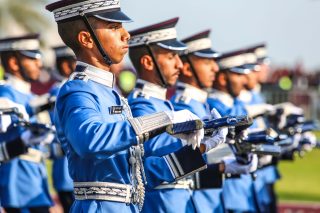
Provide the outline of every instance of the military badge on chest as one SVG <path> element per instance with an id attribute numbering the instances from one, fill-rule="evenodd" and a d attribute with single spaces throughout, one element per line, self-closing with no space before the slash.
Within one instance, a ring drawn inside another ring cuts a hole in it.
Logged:
<path id="1" fill-rule="evenodd" d="M 122 114 L 123 110 L 123 106 L 111 106 L 109 109 L 109 114 L 113 115 L 114 114 Z"/>

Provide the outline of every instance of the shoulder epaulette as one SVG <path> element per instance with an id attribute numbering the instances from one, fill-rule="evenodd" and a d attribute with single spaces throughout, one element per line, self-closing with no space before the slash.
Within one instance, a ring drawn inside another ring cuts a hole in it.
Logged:
<path id="1" fill-rule="evenodd" d="M 89 79 L 88 75 L 84 72 L 75 72 L 71 74 L 68 80 L 68 81 L 77 80 L 81 80 L 87 82 Z"/>

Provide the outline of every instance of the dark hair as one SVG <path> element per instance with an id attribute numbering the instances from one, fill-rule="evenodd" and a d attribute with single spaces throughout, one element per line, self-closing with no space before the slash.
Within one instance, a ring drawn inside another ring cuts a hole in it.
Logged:
<path id="1" fill-rule="evenodd" d="M 140 61 L 143 56 L 145 55 L 149 55 L 149 53 L 146 47 L 144 46 L 141 46 L 137 47 L 129 48 L 129 54 L 128 54 L 131 61 L 136 71 L 139 73 L 141 69 L 141 65 Z"/>
<path id="2" fill-rule="evenodd" d="M 142 45 L 144 46 L 141 46 L 129 48 L 129 57 L 134 67 L 138 74 L 141 70 L 141 66 L 140 59 L 145 55 L 150 55 L 150 54 L 146 46 Z M 162 48 L 160 47 L 155 44 L 152 44 L 150 45 L 152 49 L 155 54 Z"/>
<path id="3" fill-rule="evenodd" d="M 11 57 L 17 57 L 18 52 L 16 51 L 4 51 L 6 52 L 1 52 L 0 56 L 2 67 L 4 68 L 5 72 L 8 72 L 9 70 L 9 66 L 8 62 Z"/>
<path id="4" fill-rule="evenodd" d="M 58 23 L 58 32 L 63 42 L 69 47 L 76 53 L 80 51 L 81 47 L 78 41 L 77 37 L 79 33 L 79 32 L 84 31 L 88 31 L 88 30 L 84 23 L 81 19 L 77 19 L 75 20 L 71 20 L 66 22 L 62 22 Z M 95 29 L 96 23 L 99 20 L 93 17 L 88 17 L 89 21 L 93 29 Z"/>
<path id="5" fill-rule="evenodd" d="M 187 55 L 181 55 L 179 56 L 181 60 L 183 63 L 187 63 L 188 62 L 187 57 Z"/>
<path id="6" fill-rule="evenodd" d="M 75 58 L 70 56 L 71 57 L 62 57 L 56 58 L 56 67 L 59 72 L 59 74 L 62 69 L 62 63 L 65 61 L 69 62 L 77 60 Z"/>

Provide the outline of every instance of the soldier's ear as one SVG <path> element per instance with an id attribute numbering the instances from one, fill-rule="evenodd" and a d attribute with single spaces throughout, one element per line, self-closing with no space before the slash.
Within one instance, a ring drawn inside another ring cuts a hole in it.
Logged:
<path id="1" fill-rule="evenodd" d="M 219 85 L 226 86 L 227 84 L 227 78 L 226 73 L 219 73 L 218 77 L 217 75 L 217 81 L 221 84 Z"/>
<path id="2" fill-rule="evenodd" d="M 12 73 L 13 74 L 19 72 L 19 68 L 18 59 L 16 57 L 12 56 L 8 58 L 8 64 L 9 68 Z"/>
<path id="3" fill-rule="evenodd" d="M 140 59 L 140 63 L 142 68 L 147 71 L 152 71 L 154 68 L 154 64 L 151 56 L 149 55 L 143 55 Z"/>
<path id="4" fill-rule="evenodd" d="M 190 65 L 188 62 L 183 62 L 182 74 L 187 77 L 192 77 L 193 76 Z"/>
<path id="5" fill-rule="evenodd" d="M 87 31 L 80 31 L 78 34 L 77 39 L 80 45 L 81 46 L 85 48 L 92 49 L 94 46 L 94 42 L 92 38 L 90 33 Z"/>

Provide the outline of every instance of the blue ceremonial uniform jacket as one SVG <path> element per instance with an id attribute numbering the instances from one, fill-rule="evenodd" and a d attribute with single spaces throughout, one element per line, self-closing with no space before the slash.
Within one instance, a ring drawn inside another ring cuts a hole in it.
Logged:
<path id="1" fill-rule="evenodd" d="M 120 111 L 113 111 L 115 106 L 126 108 L 126 101 L 113 89 L 114 77 L 112 73 L 97 68 L 82 62 L 77 62 L 76 73 L 81 73 L 81 79 L 77 77 L 65 83 L 60 90 L 57 98 L 55 110 L 55 123 L 60 143 L 68 159 L 69 171 L 70 175 L 74 182 L 107 182 L 123 184 L 131 184 L 131 169 L 129 165 L 129 147 L 137 145 L 137 136 L 133 128 L 128 120 L 131 116 L 130 108 Z M 92 200 L 75 200 L 70 212 L 138 212 L 137 205 L 123 203 L 91 199 Z M 165 159 L 154 156 L 147 158 L 145 164 L 153 168 L 146 171 L 148 183 L 157 185 L 163 181 L 173 181 L 174 177 Z M 156 176 L 167 177 L 160 182 L 154 181 Z"/>
<path id="2" fill-rule="evenodd" d="M 177 85 L 177 89 L 175 94 L 171 99 L 175 110 L 179 111 L 180 110 L 187 109 L 192 112 L 200 118 L 203 118 L 210 115 L 209 107 L 207 104 L 207 99 L 208 93 L 204 91 L 187 84 L 181 83 L 179 82 Z M 197 209 L 197 212 L 201 212 L 205 213 L 212 212 L 224 212 L 222 197 L 222 186 L 219 188 L 217 187 L 205 189 L 200 187 L 199 189 L 193 191 L 193 199 Z M 208 186 L 215 180 L 206 178 L 201 178 L 202 172 L 200 172 L 196 177 L 197 179 L 200 175 L 200 180 L 198 181 L 204 182 L 202 181 L 208 182 Z M 209 172 L 214 176 L 218 176 L 216 178 L 221 179 L 220 177 L 219 171 L 210 171 L 210 166 L 206 171 Z"/>
<path id="3" fill-rule="evenodd" d="M 104 85 L 91 79 L 82 80 L 78 79 L 70 80 L 62 86 L 57 97 L 54 115 L 55 117 L 55 123 L 59 140 L 68 159 L 69 171 L 70 175 L 74 182 L 109 182 L 126 184 L 130 184 L 129 149 L 132 146 L 137 144 L 136 134 L 127 119 L 127 116 L 124 111 L 119 114 L 111 114 L 110 108 L 113 106 L 122 106 L 120 95 L 112 89 L 114 78 L 113 74 L 83 63 L 80 64 L 89 69 L 98 75 L 107 79 Z M 137 207 L 133 205 L 127 205 L 124 203 L 95 200 L 76 200 L 71 208 L 70 212 L 131 212 L 137 211 Z M 76 71 L 83 71 L 78 64 Z"/>
<path id="4" fill-rule="evenodd" d="M 59 149 L 60 147 L 60 143 L 56 140 L 55 139 L 52 143 L 51 148 L 51 156 L 53 159 L 52 171 L 53 185 L 56 191 L 68 192 L 73 191 L 73 182 L 69 174 L 67 158 L 63 154 L 62 156 Z M 57 96 L 62 85 L 65 81 L 61 82 L 63 83 L 56 84 L 51 88 L 50 92 L 50 96 Z M 53 111 L 50 111 L 50 117 L 53 124 L 53 118 Z"/>
<path id="5" fill-rule="evenodd" d="M 257 200 L 258 205 L 261 212 L 269 212 L 268 206 L 272 201 L 272 197 L 270 193 L 267 185 L 275 183 L 280 177 L 279 172 L 276 166 L 274 165 L 269 165 L 264 167 L 257 170 L 256 173 L 257 176 L 254 182 Z M 250 105 L 261 104 L 265 103 L 265 100 L 262 95 L 258 92 L 254 90 L 250 91 L 248 91 L 244 94 L 248 97 L 243 98 L 245 104 Z"/>
<path id="6" fill-rule="evenodd" d="M 141 116 L 163 111 L 172 111 L 173 108 L 170 102 L 166 100 L 166 89 L 154 84 L 142 80 L 138 80 L 136 87 L 130 95 L 129 94 L 128 101 L 134 117 Z M 189 189 L 153 189 L 154 187 L 148 184 L 146 193 L 145 202 L 142 212 L 195 212 L 191 199 L 191 195 Z M 144 144 L 145 154 L 146 159 L 151 156 L 163 156 L 176 151 L 183 147 L 183 145 L 180 140 L 165 133 L 152 139 Z M 152 165 L 148 164 L 147 166 L 145 163 L 145 169 L 148 170 L 152 169 Z M 165 169 L 159 167 L 159 171 Z M 154 181 L 159 181 L 155 179 Z"/>
<path id="7" fill-rule="evenodd" d="M 241 175 L 241 178 L 227 178 L 224 183 L 223 188 L 223 197 L 226 210 L 243 211 L 256 212 L 257 210 L 256 206 L 255 199 L 254 187 L 252 179 L 250 175 Z M 240 100 L 232 97 L 228 94 L 222 91 L 212 90 L 209 95 L 208 99 L 208 103 L 211 109 L 215 107 L 222 116 L 233 115 L 245 115 L 247 114 L 244 103 Z"/>
<path id="8" fill-rule="evenodd" d="M 51 196 L 50 198 L 47 182 L 47 177 L 46 168 L 43 162 L 38 163 L 24 160 L 18 157 L 0 165 L 0 192 L 1 204 L 3 207 L 24 208 L 42 206 L 48 206 L 52 205 Z M 31 108 L 28 104 L 33 97 L 33 96 L 28 88 L 29 86 L 23 81 L 9 75 L 7 82 L 0 86 L 0 97 L 5 97 L 16 103 L 24 105 L 29 115 L 32 116 L 32 112 Z M 12 140 L 20 136 L 22 130 L 18 128 L 10 129 L 5 133 L 0 135 L 1 140 L 0 143 Z M 31 148 L 38 149 L 38 147 L 33 147 Z"/>

